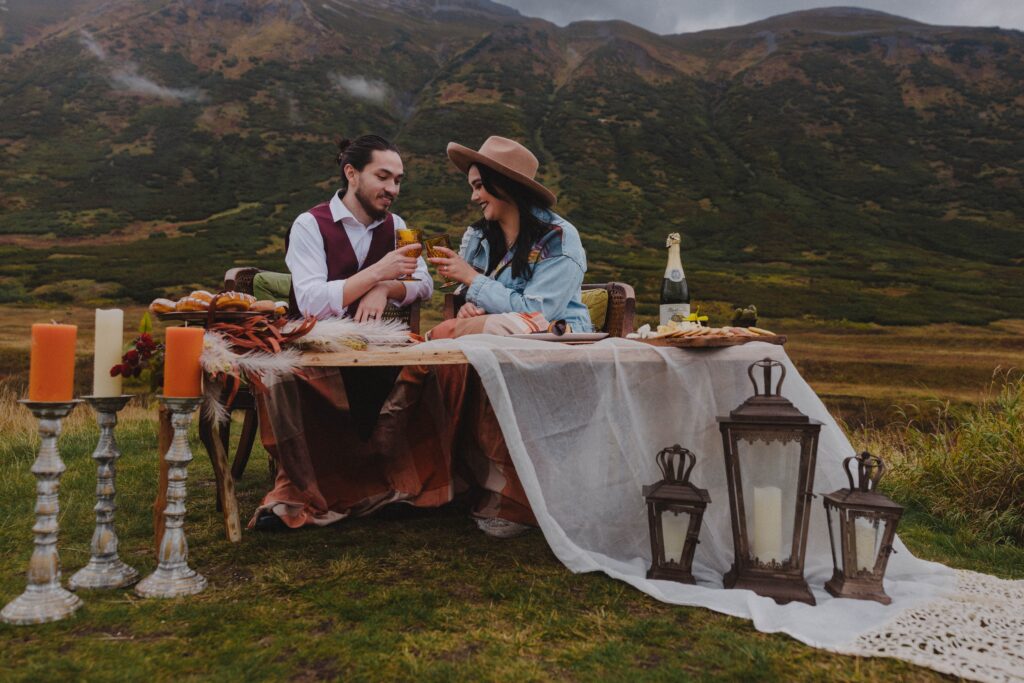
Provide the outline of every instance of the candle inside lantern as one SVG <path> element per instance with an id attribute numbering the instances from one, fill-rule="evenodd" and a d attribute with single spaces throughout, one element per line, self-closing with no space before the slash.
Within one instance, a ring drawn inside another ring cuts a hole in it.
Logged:
<path id="1" fill-rule="evenodd" d="M 167 397 L 196 397 L 202 395 L 200 356 L 202 352 L 204 329 L 194 327 L 173 327 L 166 330 L 165 349 L 164 380 L 163 395 Z"/>
<path id="2" fill-rule="evenodd" d="M 119 309 L 95 309 L 95 337 L 93 395 L 97 397 L 107 397 L 120 396 L 122 392 L 122 377 L 119 375 L 111 377 L 110 369 L 121 362 L 123 341 L 123 311 Z"/>
<path id="3" fill-rule="evenodd" d="M 754 557 L 758 558 L 762 563 L 781 562 L 783 558 L 782 545 L 782 492 L 779 487 L 754 487 L 754 499 L 752 552 Z"/>
<path id="4" fill-rule="evenodd" d="M 689 526 L 689 515 L 684 512 L 677 512 L 666 510 L 661 513 L 663 544 L 666 561 L 680 562 Z"/>
<path id="5" fill-rule="evenodd" d="M 33 324 L 31 330 L 31 342 L 29 396 L 30 401 L 51 402 L 64 402 L 72 400 L 77 326 L 61 324 Z"/>
<path id="6" fill-rule="evenodd" d="M 856 517 L 854 525 L 855 529 L 856 561 L 858 570 L 873 570 L 876 558 L 875 551 L 875 545 L 877 529 L 873 525 L 871 521 L 862 517 Z"/>

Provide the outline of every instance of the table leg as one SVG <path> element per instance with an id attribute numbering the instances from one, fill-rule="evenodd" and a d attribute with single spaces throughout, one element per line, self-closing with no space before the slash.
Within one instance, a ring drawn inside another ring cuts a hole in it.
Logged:
<path id="1" fill-rule="evenodd" d="M 200 437 L 206 449 L 214 470 L 217 487 L 218 508 L 223 514 L 226 534 L 229 541 L 238 543 L 241 539 L 241 529 L 233 476 L 228 461 L 223 437 L 230 424 L 230 416 L 226 425 L 207 417 L 205 411 L 201 411 L 199 426 Z"/>

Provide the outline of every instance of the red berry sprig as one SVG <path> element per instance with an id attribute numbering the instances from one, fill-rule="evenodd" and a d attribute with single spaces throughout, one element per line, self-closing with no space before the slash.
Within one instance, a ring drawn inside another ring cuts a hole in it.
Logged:
<path id="1" fill-rule="evenodd" d="M 132 342 L 133 348 L 129 349 L 122 357 L 122 363 L 112 367 L 109 374 L 113 377 L 120 375 L 124 377 L 138 377 L 148 364 L 152 357 L 163 351 L 163 345 L 155 342 L 149 333 L 143 333 Z"/>

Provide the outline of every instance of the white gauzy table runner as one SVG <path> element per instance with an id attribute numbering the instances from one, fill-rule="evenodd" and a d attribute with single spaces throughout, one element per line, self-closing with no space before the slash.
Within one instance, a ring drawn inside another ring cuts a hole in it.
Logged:
<path id="1" fill-rule="evenodd" d="M 703 607 L 751 620 L 759 631 L 785 633 L 809 645 L 841 653 L 897 657 L 944 672 L 982 680 L 1024 680 L 1024 581 L 1010 582 L 916 559 L 898 539 L 887 570 L 886 591 L 894 599 L 889 607 L 870 601 L 831 598 L 822 587 L 833 571 L 821 495 L 848 485 L 840 461 L 856 452 L 814 392 L 800 376 L 781 347 L 762 343 L 712 350 L 685 350 L 657 347 L 621 339 L 609 339 L 588 347 L 570 347 L 535 341 L 481 335 L 427 343 L 424 347 L 459 347 L 478 372 L 496 412 L 514 462 L 546 540 L 558 558 L 574 572 L 601 571 L 665 602 Z M 823 422 L 818 454 L 805 574 L 818 602 L 814 607 L 799 603 L 782 606 L 746 590 L 723 590 L 721 577 L 731 566 L 733 553 L 721 436 L 714 417 L 727 414 L 754 392 L 746 373 L 749 363 L 767 357 L 783 362 L 788 372 L 781 393 L 806 414 Z M 653 457 L 660 449 L 679 442 L 699 458 L 691 479 L 711 494 L 694 563 L 695 586 L 645 579 L 651 553 L 642 487 L 662 478 Z"/>

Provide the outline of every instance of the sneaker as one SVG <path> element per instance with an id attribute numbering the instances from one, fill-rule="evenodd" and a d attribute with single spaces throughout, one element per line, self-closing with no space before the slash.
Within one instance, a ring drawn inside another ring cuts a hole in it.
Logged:
<path id="1" fill-rule="evenodd" d="M 500 518 L 476 518 L 475 520 L 479 529 L 489 536 L 497 538 L 512 538 L 521 535 L 530 529 L 530 526 L 514 522 Z"/>

